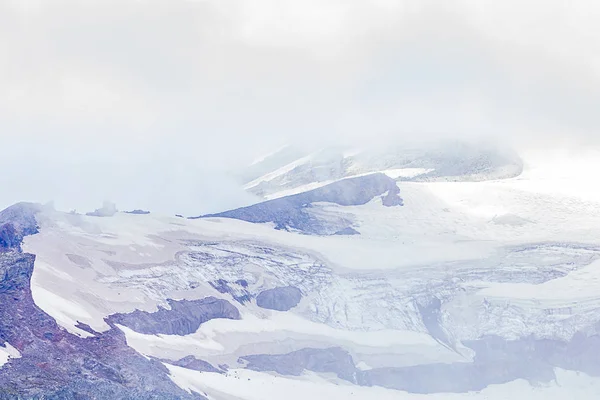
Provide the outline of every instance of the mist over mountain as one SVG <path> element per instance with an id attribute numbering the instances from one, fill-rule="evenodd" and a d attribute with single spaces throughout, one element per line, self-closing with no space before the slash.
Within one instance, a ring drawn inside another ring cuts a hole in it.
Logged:
<path id="1" fill-rule="evenodd" d="M 599 6 L 587 1 L 564 1 L 292 0 L 47 1 L 9 0 L 0 3 L 0 360 L 0 400 L 343 400 L 519 400 L 598 399 L 600 395 L 600 191 L 596 182 L 600 164 Z"/>

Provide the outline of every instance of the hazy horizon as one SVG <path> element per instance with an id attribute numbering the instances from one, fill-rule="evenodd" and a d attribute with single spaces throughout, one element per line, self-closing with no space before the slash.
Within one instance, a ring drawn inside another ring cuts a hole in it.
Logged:
<path id="1" fill-rule="evenodd" d="M 576 147 L 595 146 L 598 142 L 600 91 L 600 33 L 595 27 L 600 7 L 588 2 L 452 2 L 451 6 L 432 1 L 359 1 L 351 3 L 335 0 L 301 2 L 265 0 L 250 3 L 239 0 L 160 1 L 78 2 L 7 1 L 0 5 L 0 84 L 0 123 L 2 127 L 2 207 L 20 201 L 55 201 L 60 208 L 94 209 L 106 198 L 127 207 L 143 200 L 162 212 L 202 212 L 234 207 L 250 199 L 227 174 L 286 143 L 298 143 L 310 146 L 396 141 L 414 137 L 433 138 L 490 139 L 520 147 L 548 146 L 554 143 Z"/>

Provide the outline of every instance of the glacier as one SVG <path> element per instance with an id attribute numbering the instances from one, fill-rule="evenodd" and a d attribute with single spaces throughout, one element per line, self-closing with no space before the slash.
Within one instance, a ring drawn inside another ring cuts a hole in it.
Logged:
<path id="1" fill-rule="evenodd" d="M 194 218 L 173 217 L 146 212 L 117 212 L 112 206 L 109 215 L 65 213 L 48 206 L 20 203 L 0 213 L 0 294 L 2 301 L 0 324 L 0 399 L 21 398 L 209 399 L 344 398 L 418 399 L 595 398 L 600 394 L 600 363 L 594 355 L 600 350 L 600 242 L 600 207 L 583 186 L 566 192 L 551 188 L 573 183 L 572 176 L 539 174 L 547 166 L 488 156 L 487 161 L 452 170 L 439 161 L 416 163 L 381 162 L 351 175 L 327 175 L 325 180 L 298 181 L 278 189 L 299 191 L 235 210 Z M 268 157 L 253 166 L 263 176 L 281 176 L 279 163 L 262 164 Z M 388 171 L 408 165 L 422 169 L 419 180 Z M 425 171 L 443 169 L 447 172 L 434 177 Z M 287 152 L 282 163 L 298 156 Z M 288 179 L 299 171 L 287 168 Z"/>

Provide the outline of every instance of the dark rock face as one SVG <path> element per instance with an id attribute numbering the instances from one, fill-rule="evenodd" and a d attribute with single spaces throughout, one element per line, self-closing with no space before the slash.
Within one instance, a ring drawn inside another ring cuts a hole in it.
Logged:
<path id="1" fill-rule="evenodd" d="M 257 305 L 262 308 L 280 311 L 287 311 L 298 305 L 302 297 L 301 289 L 291 286 L 281 287 L 266 290 L 260 293 L 256 298 Z"/>
<path id="2" fill-rule="evenodd" d="M 160 362 L 148 360 L 128 346 L 124 334 L 115 328 L 103 333 L 97 333 L 87 327 L 94 337 L 82 338 L 71 334 L 59 326 L 54 319 L 36 306 L 31 295 L 30 281 L 34 266 L 35 255 L 21 253 L 19 246 L 23 235 L 38 232 L 35 218 L 36 206 L 28 205 L 16 205 L 0 213 L 0 220 L 3 226 L 7 224 L 12 227 L 5 230 L 5 240 L 13 246 L 0 253 L 0 343 L 8 343 L 19 351 L 21 358 L 12 358 L 0 368 L 0 399 L 34 399 L 63 400 L 121 399 L 125 400 L 144 399 L 188 400 L 204 398 L 197 394 L 190 394 L 177 386 L 170 380 L 168 371 Z"/>
<path id="3" fill-rule="evenodd" d="M 360 233 L 358 231 L 351 227 L 348 227 L 334 233 L 334 235 L 359 235 Z"/>
<path id="4" fill-rule="evenodd" d="M 342 379 L 352 382 L 356 382 L 356 369 L 352 358 L 349 353 L 338 347 L 323 349 L 306 348 L 288 354 L 272 355 L 265 354 L 261 355 L 253 355 L 241 357 L 241 360 L 248 362 L 246 368 L 257 371 L 273 371 L 285 375 L 299 376 L 306 370 L 323 373 L 335 373 Z"/>
<path id="5" fill-rule="evenodd" d="M 0 212 L 0 251 L 6 251 L 12 249 L 20 250 L 20 246 L 22 241 L 25 236 L 38 233 L 38 226 L 34 215 L 40 210 L 41 206 L 36 204 L 26 203 L 19 203 L 8 208 Z"/>
<path id="6" fill-rule="evenodd" d="M 125 213 L 130 214 L 141 215 L 145 215 L 150 214 L 150 211 L 143 210 L 139 209 L 134 209 L 136 210 L 129 211 L 125 211 Z"/>
<path id="7" fill-rule="evenodd" d="M 385 206 L 401 205 L 402 201 L 399 195 L 399 189 L 394 180 L 383 174 L 378 173 L 338 181 L 317 189 L 294 195 L 268 201 L 247 207 L 216 214 L 207 215 L 203 217 L 222 217 L 238 219 L 254 223 L 264 223 L 271 222 L 275 223 L 277 229 L 295 229 L 306 233 L 319 234 L 329 234 L 328 224 L 309 212 L 313 203 L 322 202 L 332 203 L 344 206 L 354 206 L 366 204 L 377 196 L 386 194 L 384 202 Z M 335 229 L 334 232 L 344 228 Z"/>
<path id="8" fill-rule="evenodd" d="M 185 368 L 203 372 L 210 372 L 223 373 L 223 371 L 213 366 L 209 363 L 205 361 L 197 359 L 193 356 L 187 356 L 175 362 L 169 361 L 165 361 L 177 366 L 183 367 Z"/>
<path id="9" fill-rule="evenodd" d="M 22 236 L 18 233 L 13 225 L 9 223 L 0 226 L 0 249 L 6 250 L 10 249 L 14 249 L 19 247 L 22 240 Z"/>
<path id="10" fill-rule="evenodd" d="M 177 301 L 173 300 L 168 300 L 171 310 L 159 307 L 158 311 L 151 313 L 137 310 L 127 314 L 115 314 L 108 317 L 106 321 L 110 324 L 120 324 L 128 327 L 139 333 L 152 334 L 187 335 L 196 332 L 201 324 L 212 319 L 220 318 L 235 319 L 240 319 L 240 315 L 238 309 L 227 301 L 211 297 L 203 299 L 190 301 L 186 300 Z"/>
<path id="11" fill-rule="evenodd" d="M 387 207 L 400 206 L 404 205 L 403 204 L 403 200 L 399 195 L 399 190 L 397 191 L 391 191 L 386 195 L 382 197 L 382 204 Z"/>
<path id="12" fill-rule="evenodd" d="M 523 162 L 516 152 L 497 143 L 490 143 L 467 141 L 441 140 L 434 143 L 413 143 L 389 144 L 385 146 L 366 148 L 352 155 L 343 154 L 349 149 L 342 147 L 326 148 L 316 152 L 287 148 L 258 163 L 246 168 L 239 175 L 243 183 L 247 184 L 258 178 L 296 161 L 301 161 L 290 170 L 267 181 L 262 181 L 248 190 L 261 198 L 282 190 L 296 188 L 310 183 L 335 180 L 350 176 L 359 171 L 365 173 L 393 169 L 416 168 L 430 169 L 432 171 L 413 177 L 399 177 L 398 180 L 409 181 L 449 180 L 454 181 L 480 181 L 492 179 L 505 179 L 517 176 L 523 171 Z"/>

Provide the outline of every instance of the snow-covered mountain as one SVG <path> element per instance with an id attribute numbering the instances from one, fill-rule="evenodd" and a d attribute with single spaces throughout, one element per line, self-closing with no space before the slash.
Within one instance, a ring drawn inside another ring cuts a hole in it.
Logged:
<path id="1" fill-rule="evenodd" d="M 24 398 L 55 399 L 349 399 L 596 399 L 600 393 L 600 269 L 600 196 L 590 188 L 590 178 L 600 162 L 596 154 L 566 155 L 560 168 L 558 155 L 509 153 L 466 146 L 430 152 L 392 150 L 383 157 L 372 152 L 349 153 L 319 152 L 301 156 L 287 148 L 261 160 L 246 172 L 247 188 L 271 200 L 235 210 L 189 219 L 142 212 L 80 215 L 33 204 L 18 204 L 0 213 L 0 399 Z"/>
<path id="2" fill-rule="evenodd" d="M 432 142 L 412 141 L 396 145 L 380 146 L 323 148 L 315 150 L 298 149 L 293 146 L 286 146 L 257 160 L 247 168 L 237 174 L 238 178 L 249 192 L 267 199 L 293 194 L 325 185 L 339 179 L 377 172 L 382 172 L 395 179 L 405 181 L 480 181 L 516 177 L 522 172 L 523 166 L 519 155 L 510 148 L 502 148 L 495 144 L 484 142 L 450 141 Z"/>

